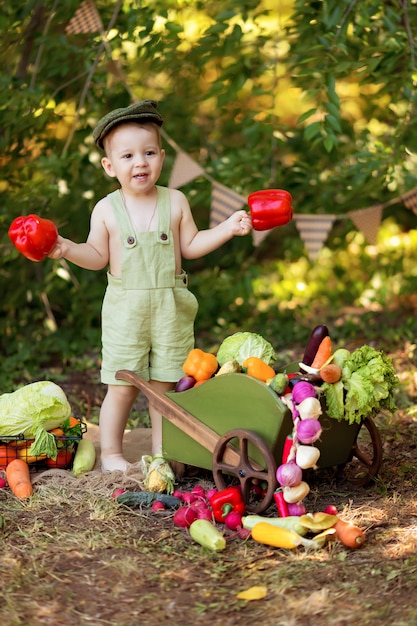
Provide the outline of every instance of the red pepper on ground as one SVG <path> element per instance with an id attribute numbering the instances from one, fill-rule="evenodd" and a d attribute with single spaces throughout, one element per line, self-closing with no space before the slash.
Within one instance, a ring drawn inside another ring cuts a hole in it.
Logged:
<path id="1" fill-rule="evenodd" d="M 213 495 L 210 499 L 210 505 L 212 508 L 214 519 L 218 522 L 224 522 L 225 517 L 231 512 L 234 511 L 244 515 L 246 508 L 246 506 L 243 500 L 241 491 L 239 487 L 229 487 Z"/>
<path id="2" fill-rule="evenodd" d="M 57 242 L 58 232 L 56 226 L 51 220 L 42 218 L 34 214 L 17 217 L 9 227 L 8 234 L 11 241 L 18 251 L 27 258 L 32 261 L 42 261 L 52 250 Z"/>

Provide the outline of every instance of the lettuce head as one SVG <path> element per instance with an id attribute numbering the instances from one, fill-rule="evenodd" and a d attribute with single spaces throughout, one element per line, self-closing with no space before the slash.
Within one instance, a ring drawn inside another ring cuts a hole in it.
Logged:
<path id="1" fill-rule="evenodd" d="M 382 410 L 393 412 L 396 408 L 393 393 L 399 382 L 390 357 L 368 345 L 364 345 L 353 352 L 343 361 L 341 381 L 335 384 L 325 383 L 321 388 L 325 394 L 327 415 L 339 419 L 345 419 L 350 423 L 360 423 L 364 418 L 375 415 Z"/>
<path id="2" fill-rule="evenodd" d="M 247 358 L 256 356 L 269 365 L 276 360 L 276 355 L 273 346 L 259 334 L 248 332 L 238 332 L 224 339 L 217 352 L 217 361 L 221 367 L 225 362 L 235 360 L 241 367 Z"/>
<path id="3" fill-rule="evenodd" d="M 56 458 L 57 450 L 55 436 L 47 431 L 62 425 L 71 413 L 71 408 L 63 389 L 51 381 L 39 381 L 24 386 L 13 392 L 0 395 L 0 438 L 22 435 L 26 438 L 34 440 L 29 452 L 34 456 L 45 454 L 52 458 Z"/>

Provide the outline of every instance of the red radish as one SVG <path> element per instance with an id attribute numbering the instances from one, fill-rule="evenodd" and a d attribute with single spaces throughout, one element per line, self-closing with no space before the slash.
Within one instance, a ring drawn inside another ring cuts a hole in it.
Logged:
<path id="1" fill-rule="evenodd" d="M 184 528 L 189 528 L 193 521 L 197 520 L 197 513 L 192 509 L 188 506 L 182 506 L 174 513 L 173 520 L 175 525 Z"/>
<path id="2" fill-rule="evenodd" d="M 122 488 L 116 488 L 112 493 L 112 498 L 116 498 L 124 493 L 125 493 L 126 490 Z"/>
<path id="3" fill-rule="evenodd" d="M 198 509 L 196 513 L 197 515 L 197 519 L 205 519 L 209 521 L 213 521 L 213 516 L 212 512 L 209 508 L 205 507 L 201 507 L 203 508 Z"/>
<path id="4" fill-rule="evenodd" d="M 172 494 L 172 496 L 177 498 L 182 501 L 183 499 L 183 492 L 179 490 L 175 490 Z"/>
<path id="5" fill-rule="evenodd" d="M 182 496 L 182 500 L 184 503 L 189 505 L 195 501 L 198 497 L 197 495 L 191 492 L 183 492 Z"/>
<path id="6" fill-rule="evenodd" d="M 242 516 L 240 513 L 236 511 L 232 511 L 225 516 L 224 522 L 227 528 L 231 530 L 237 530 L 241 528 L 242 526 Z"/>
<path id="7" fill-rule="evenodd" d="M 332 515 L 338 515 L 338 510 L 336 506 L 334 505 L 329 505 L 324 508 L 324 513 Z"/>
<path id="8" fill-rule="evenodd" d="M 157 512 L 166 510 L 166 508 L 163 502 L 157 500 L 155 501 L 154 501 L 151 507 L 151 510 Z"/>
<path id="9" fill-rule="evenodd" d="M 206 497 L 207 501 L 210 501 L 211 497 L 217 493 L 217 489 L 213 488 L 206 492 Z"/>
<path id="10" fill-rule="evenodd" d="M 196 485 L 192 490 L 191 492 L 201 498 L 205 499 L 206 497 L 206 492 L 204 488 L 200 485 Z"/>
<path id="11" fill-rule="evenodd" d="M 7 485 L 7 483 L 4 477 L 0 477 L 0 489 L 2 489 L 6 487 Z"/>

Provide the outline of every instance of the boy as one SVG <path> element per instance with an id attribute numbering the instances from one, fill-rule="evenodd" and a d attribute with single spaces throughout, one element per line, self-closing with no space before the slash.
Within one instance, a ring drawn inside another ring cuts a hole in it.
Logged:
<path id="1" fill-rule="evenodd" d="M 86 242 L 78 244 L 59 236 L 57 244 L 50 256 L 55 259 L 63 258 L 85 269 L 98 270 L 108 266 L 108 283 L 102 306 L 102 356 L 101 381 L 109 386 L 100 411 L 100 434 L 102 471 L 126 470 L 129 464 L 123 456 L 122 440 L 129 414 L 138 393 L 137 388 L 115 379 L 115 373 L 120 369 L 130 369 L 151 383 L 161 395 L 174 388 L 176 382 L 183 376 L 182 365 L 194 344 L 194 322 L 198 307 L 197 298 L 187 289 L 187 276 L 182 269 L 182 258 L 195 259 L 210 253 L 235 236 L 248 235 L 252 229 L 250 216 L 244 210 L 238 211 L 214 228 L 198 231 L 187 200 L 181 191 L 157 186 L 166 153 L 161 147 L 160 130 L 163 120 L 154 101 L 145 100 L 109 113 L 100 120 L 93 133 L 95 143 L 105 152 L 101 163 L 107 175 L 118 180 L 120 188 L 100 200 L 92 211 L 90 229 Z M 150 403 L 149 410 L 152 428 L 152 455 L 162 453 L 162 416 Z"/>

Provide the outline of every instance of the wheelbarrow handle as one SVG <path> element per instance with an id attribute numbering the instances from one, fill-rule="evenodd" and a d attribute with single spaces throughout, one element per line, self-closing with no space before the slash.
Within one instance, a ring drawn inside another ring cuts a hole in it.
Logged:
<path id="1" fill-rule="evenodd" d="M 151 384 L 143 379 L 133 372 L 128 370 L 119 370 L 116 374 L 116 379 L 126 381 L 142 391 L 152 405 L 169 421 L 207 450 L 213 454 L 220 436 L 213 430 L 183 408 L 178 405 L 171 399 L 155 390 Z M 232 446 L 228 446 L 225 452 L 225 461 L 231 464 L 236 464 L 240 459 L 240 455 Z"/>

